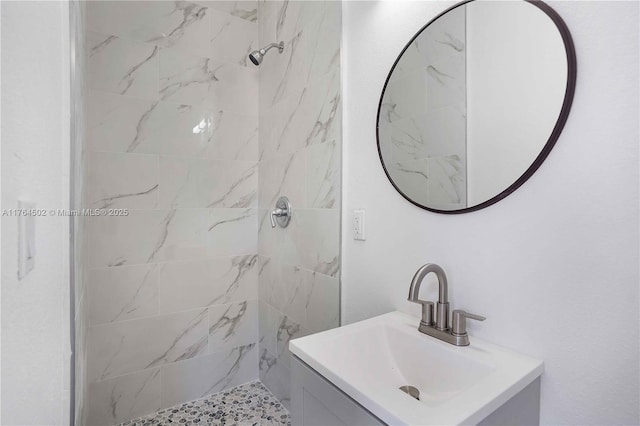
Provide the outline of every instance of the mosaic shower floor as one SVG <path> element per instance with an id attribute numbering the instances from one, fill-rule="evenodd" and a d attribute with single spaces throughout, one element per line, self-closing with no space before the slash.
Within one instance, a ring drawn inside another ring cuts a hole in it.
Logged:
<path id="1" fill-rule="evenodd" d="M 260 381 L 249 383 L 197 400 L 162 410 L 150 415 L 122 423 L 120 426 L 205 425 L 244 426 L 253 425 L 265 426 L 290 425 L 290 416 L 288 412 Z"/>

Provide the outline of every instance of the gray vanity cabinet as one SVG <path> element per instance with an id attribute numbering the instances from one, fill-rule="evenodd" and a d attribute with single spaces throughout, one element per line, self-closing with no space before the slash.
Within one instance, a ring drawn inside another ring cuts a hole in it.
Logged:
<path id="1" fill-rule="evenodd" d="M 291 406 L 292 426 L 372 426 L 385 425 L 385 423 L 371 413 L 295 356 L 291 357 L 292 386 L 291 393 Z M 480 426 L 520 426 L 539 425 L 540 379 L 539 377 L 519 392 L 478 424 Z"/>
<path id="2" fill-rule="evenodd" d="M 292 356 L 291 361 L 292 386 L 291 393 L 291 413 L 293 426 L 370 426 L 386 425 L 384 423 L 320 375 L 297 357 Z"/>

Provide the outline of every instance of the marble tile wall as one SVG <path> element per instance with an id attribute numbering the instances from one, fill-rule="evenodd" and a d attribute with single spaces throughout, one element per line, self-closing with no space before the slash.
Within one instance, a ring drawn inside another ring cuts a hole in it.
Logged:
<path id="1" fill-rule="evenodd" d="M 379 129 L 381 139 L 392 142 L 383 147 L 386 168 L 396 184 L 407 196 L 424 205 L 447 210 L 466 207 L 466 8 L 462 6 L 440 18 L 421 33 L 411 44 L 398 62 L 386 89 Z"/>
<path id="2" fill-rule="evenodd" d="M 341 135 L 341 72 L 340 65 L 341 3 L 336 1 L 263 1 L 259 1 L 259 44 L 284 41 L 286 47 L 281 55 L 271 50 L 260 66 L 259 135 L 258 253 L 259 275 L 259 367 L 261 380 L 288 408 L 290 400 L 290 381 L 288 341 L 293 338 L 339 326 L 340 229 Z M 270 228 L 269 214 L 279 196 L 288 196 L 293 208 L 293 217 L 288 228 Z"/>
<path id="3" fill-rule="evenodd" d="M 258 2 L 95 1 L 86 3 L 87 74 L 86 121 L 86 208 L 129 209 L 127 216 L 99 216 L 86 218 L 86 298 L 88 307 L 87 366 L 88 393 L 86 425 L 111 425 L 226 389 L 258 378 L 258 277 L 261 261 L 258 255 L 259 196 L 258 191 L 258 69 L 247 63 L 247 53 L 258 45 Z M 327 201 L 330 189 L 314 181 L 318 199 Z"/>

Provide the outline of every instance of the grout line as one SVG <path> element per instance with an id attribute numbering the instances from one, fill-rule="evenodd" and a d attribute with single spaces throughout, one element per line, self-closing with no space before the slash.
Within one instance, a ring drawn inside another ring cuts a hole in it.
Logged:
<path id="1" fill-rule="evenodd" d="M 96 324 L 89 324 L 87 328 L 89 329 L 104 328 L 115 325 L 121 325 L 128 322 L 153 319 L 161 317 L 168 317 L 168 316 L 207 310 L 208 315 L 209 308 L 230 305 L 246 302 L 258 301 L 258 297 L 252 298 L 236 300 L 232 300 L 224 303 L 219 303 L 205 306 L 193 307 L 175 311 L 163 312 L 158 311 L 158 313 L 154 315 L 147 315 L 139 317 L 116 321 Z"/>
<path id="2" fill-rule="evenodd" d="M 189 259 L 168 260 L 155 262 L 145 263 L 126 264 L 118 266 L 105 266 L 89 268 L 85 269 L 85 272 L 106 270 L 110 270 L 114 271 L 132 267 L 153 266 L 154 265 L 163 266 L 169 264 L 171 265 L 183 263 L 204 262 L 212 261 L 227 260 L 243 257 L 260 255 L 256 252 L 245 254 L 233 255 L 213 256 L 207 255 L 200 257 L 196 257 Z"/>

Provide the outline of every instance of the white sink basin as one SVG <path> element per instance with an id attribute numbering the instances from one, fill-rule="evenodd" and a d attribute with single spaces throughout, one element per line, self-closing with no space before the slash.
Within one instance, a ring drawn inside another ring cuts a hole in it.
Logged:
<path id="1" fill-rule="evenodd" d="M 541 375 L 543 371 L 543 362 L 485 342 L 471 336 L 471 346 L 457 347 L 418 332 L 418 319 L 400 312 L 394 312 L 321 333 L 290 341 L 291 352 L 380 419 L 389 424 L 425 425 L 432 424 L 476 424 Z M 420 392 L 419 402 L 398 389 L 405 385 L 415 386 Z"/>

